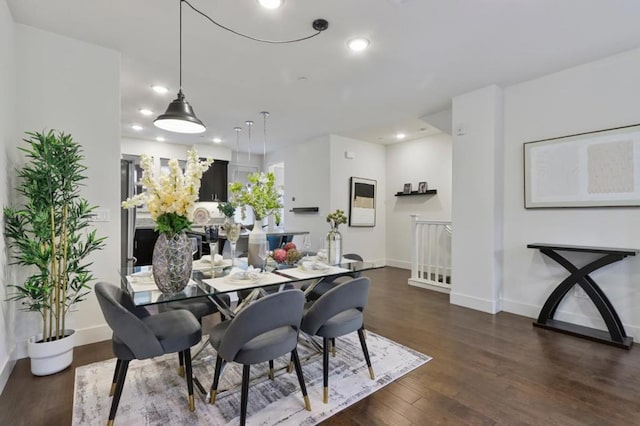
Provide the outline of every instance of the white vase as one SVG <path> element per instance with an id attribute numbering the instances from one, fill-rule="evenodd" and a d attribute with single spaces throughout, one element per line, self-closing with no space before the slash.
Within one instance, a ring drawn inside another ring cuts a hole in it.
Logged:
<path id="1" fill-rule="evenodd" d="M 261 226 L 261 220 L 256 220 L 252 230 L 249 235 L 248 242 L 248 264 L 256 268 L 263 268 L 265 265 L 267 237 Z"/>
<path id="2" fill-rule="evenodd" d="M 341 263 L 342 257 L 342 237 L 337 227 L 333 227 L 335 228 L 331 228 L 326 237 L 325 241 L 325 245 L 327 250 L 327 255 L 329 265 L 336 265 Z"/>
<path id="3" fill-rule="evenodd" d="M 63 370 L 69 366 L 73 360 L 73 351 L 75 340 L 74 330 L 68 329 L 64 329 L 64 337 L 58 340 L 47 342 L 41 342 L 43 335 L 39 334 L 28 339 L 27 345 L 28 356 L 30 357 L 31 369 L 32 374 L 39 376 L 44 376 L 53 374 Z"/>

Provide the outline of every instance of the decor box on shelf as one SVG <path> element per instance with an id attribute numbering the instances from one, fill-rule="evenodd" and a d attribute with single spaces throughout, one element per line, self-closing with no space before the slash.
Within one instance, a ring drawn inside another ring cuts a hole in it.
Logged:
<path id="1" fill-rule="evenodd" d="M 249 235 L 248 248 L 248 264 L 252 266 L 261 268 L 265 265 L 267 253 L 267 243 L 266 234 L 262 229 L 261 221 L 271 214 L 275 215 L 276 222 L 280 222 L 279 211 L 283 207 L 278 193 L 275 186 L 275 176 L 272 172 L 267 173 L 254 173 L 248 176 L 248 184 L 245 185 L 239 182 L 230 183 L 230 199 L 233 204 L 241 208 L 243 220 L 246 216 L 246 206 L 252 208 L 255 220 L 253 228 Z"/>
<path id="2" fill-rule="evenodd" d="M 16 264 L 36 271 L 21 284 L 9 286 L 16 290 L 9 298 L 20 302 L 24 310 L 39 313 L 42 319 L 42 333 L 28 339 L 27 349 L 31 362 L 31 373 L 39 376 L 52 374 L 61 371 L 70 365 L 73 359 L 74 331 L 67 328 L 66 317 L 73 305 L 85 299 L 90 290 L 88 283 L 94 279 L 90 269 L 91 263 L 84 261 L 88 255 L 104 246 L 105 237 L 96 237 L 96 231 L 91 229 L 90 220 L 96 207 L 90 205 L 79 193 L 86 168 L 81 162 L 83 158 L 80 145 L 74 142 L 71 136 L 60 132 L 50 131 L 46 133 L 26 133 L 30 137 L 24 140 L 29 146 L 21 149 L 26 155 L 26 164 L 17 174 L 21 182 L 17 189 L 24 201 L 22 206 L 17 208 L 4 207 L 6 238 Z"/>
<path id="3" fill-rule="evenodd" d="M 142 205 L 146 205 L 160 235 L 155 243 L 152 260 L 152 271 L 155 283 L 163 293 L 174 293 L 182 291 L 188 283 L 192 269 L 192 247 L 185 231 L 190 230 L 192 217 L 199 191 L 202 174 L 207 170 L 213 161 L 210 159 L 199 161 L 196 150 L 189 150 L 184 174 L 181 170 L 177 159 L 169 160 L 169 172 L 155 177 L 153 169 L 153 156 L 141 155 L 141 166 L 143 170 L 142 183 L 147 191 L 128 199 L 122 203 L 123 209 Z"/>

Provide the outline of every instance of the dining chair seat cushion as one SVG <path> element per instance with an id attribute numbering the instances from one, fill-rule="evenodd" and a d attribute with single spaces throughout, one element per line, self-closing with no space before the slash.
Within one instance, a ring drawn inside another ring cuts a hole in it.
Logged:
<path id="1" fill-rule="evenodd" d="M 208 330 L 209 341 L 212 347 L 217 351 L 219 348 L 222 338 L 224 335 L 232 320 L 226 320 L 216 324 Z"/>
<path id="2" fill-rule="evenodd" d="M 153 332 L 157 337 L 166 353 L 170 353 L 182 351 L 191 347 L 198 343 L 201 339 L 202 333 L 200 324 L 191 312 L 184 310 L 176 310 L 161 313 L 147 317 L 142 320 Z"/>
<path id="3" fill-rule="evenodd" d="M 248 365 L 266 362 L 274 359 L 290 352 L 288 349 L 296 348 L 298 336 L 297 331 L 288 326 L 266 332 L 252 339 L 244 345 L 236 355 L 235 361 L 244 365 Z"/>
<path id="4" fill-rule="evenodd" d="M 297 332 L 290 327 L 282 327 L 263 333 L 256 337 L 245 343 L 238 352 L 234 360 L 226 360 L 236 362 L 247 365 L 265 362 L 281 356 L 288 351 L 281 348 L 292 348 L 296 346 L 297 342 Z M 222 339 L 228 327 L 232 321 L 228 320 L 217 324 L 209 330 L 209 340 L 213 348 L 218 351 Z M 233 339 L 233 336 L 228 336 L 227 339 Z"/>
<path id="5" fill-rule="evenodd" d="M 184 309 L 189 311 L 198 319 L 218 312 L 217 306 L 211 301 L 206 298 L 198 298 L 198 299 L 175 301 L 166 303 L 161 305 L 160 310 L 164 312 L 168 311 Z M 224 294 L 220 296 L 224 302 L 228 305 L 230 304 L 230 300 L 228 294 Z"/>
<path id="6" fill-rule="evenodd" d="M 345 335 L 356 331 L 363 326 L 363 313 L 357 309 L 350 309 L 337 314 L 329 319 L 323 326 L 321 326 L 315 334 L 321 337 L 333 338 Z"/>

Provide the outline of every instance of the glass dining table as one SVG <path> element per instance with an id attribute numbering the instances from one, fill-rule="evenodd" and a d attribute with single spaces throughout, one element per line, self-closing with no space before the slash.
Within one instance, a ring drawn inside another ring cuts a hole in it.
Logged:
<path id="1" fill-rule="evenodd" d="M 246 258 L 236 259 L 237 265 L 232 266 L 230 260 L 225 260 L 222 264 L 214 265 L 195 260 L 190 281 L 183 291 L 171 294 L 162 293 L 154 283 L 150 266 L 135 267 L 120 271 L 122 289 L 130 294 L 135 305 L 148 307 L 165 303 L 205 297 L 212 301 L 227 318 L 233 318 L 244 306 L 257 298 L 268 294 L 267 288 L 283 289 L 287 283 L 300 286 L 304 282 L 310 282 L 305 291 L 305 295 L 311 292 L 315 286 L 327 277 L 356 276 L 359 272 L 380 268 L 385 265 L 373 262 L 358 261 L 342 258 L 341 264 L 329 266 L 317 261 L 314 257 L 306 257 L 295 267 L 282 267 L 273 263 L 267 265 L 267 271 L 249 279 L 238 279 L 237 272 L 246 267 Z M 234 292 L 242 292 L 244 296 L 239 304 L 233 308 L 228 302 L 231 298 L 221 296 Z M 209 392 L 194 375 L 194 384 L 206 401 L 209 397 Z M 319 355 L 322 351 L 321 347 L 309 336 L 305 336 L 306 341 Z M 197 358 L 207 345 L 205 341 L 192 357 Z M 220 390 L 219 396 L 227 392 Z"/>
<path id="2" fill-rule="evenodd" d="M 238 265 L 232 266 L 229 259 L 218 265 L 195 260 L 190 281 L 183 291 L 170 294 L 162 293 L 155 284 L 150 266 L 135 267 L 120 271 L 122 289 L 130 294 L 136 306 L 151 306 L 171 302 L 206 297 L 216 304 L 221 312 L 229 318 L 233 317 L 244 305 L 257 297 L 266 294 L 266 288 L 278 287 L 282 288 L 284 285 L 312 281 L 305 291 L 306 295 L 322 280 L 329 277 L 352 276 L 364 271 L 383 267 L 384 265 L 374 262 L 356 261 L 344 258 L 339 265 L 324 265 L 312 257 L 300 261 L 296 267 L 283 267 L 270 262 L 267 266 L 267 271 L 253 276 L 249 275 L 244 279 L 238 276 L 238 272 L 246 267 L 246 258 L 236 259 Z M 238 292 L 249 293 L 238 306 L 232 309 L 220 295 Z"/>

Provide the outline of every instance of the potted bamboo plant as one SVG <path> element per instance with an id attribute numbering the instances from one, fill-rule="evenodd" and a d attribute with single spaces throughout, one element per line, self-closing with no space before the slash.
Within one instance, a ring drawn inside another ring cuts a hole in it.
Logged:
<path id="1" fill-rule="evenodd" d="M 73 335 L 74 331 L 67 328 L 66 317 L 73 305 L 85 299 L 90 290 L 89 283 L 93 278 L 87 256 L 103 247 L 105 238 L 96 236 L 96 231 L 91 229 L 91 218 L 96 207 L 90 205 L 79 193 L 80 186 L 86 178 L 81 146 L 73 141 L 70 135 L 52 130 L 46 133 L 26 133 L 29 137 L 22 140 L 28 145 L 19 149 L 25 153 L 27 162 L 17 173 L 20 182 L 17 191 L 22 204 L 16 207 L 4 207 L 5 233 L 14 263 L 22 267 L 31 274 L 22 284 L 9 285 L 14 290 L 9 299 L 19 302 L 23 311 L 39 312 L 42 322 L 41 333 L 28 339 L 28 353 L 31 359 L 31 372 L 36 375 L 48 375 L 62 370 L 72 363 L 74 342 Z"/>

